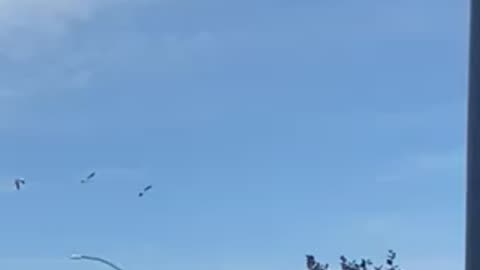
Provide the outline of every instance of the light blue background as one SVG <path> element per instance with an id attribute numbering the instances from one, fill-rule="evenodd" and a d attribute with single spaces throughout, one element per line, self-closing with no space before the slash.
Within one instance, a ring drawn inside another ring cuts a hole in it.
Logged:
<path id="1" fill-rule="evenodd" d="M 323 262 L 337 263 L 340 254 L 381 260 L 389 247 L 397 250 L 404 270 L 463 268 L 464 216 L 464 158 L 466 101 L 468 12 L 467 1 L 428 0 L 384 1 L 278 1 L 260 0 L 226 1 L 107 1 L 11 1 L 0 6 L 0 202 L 2 213 L 0 229 L 0 269 L 15 270 L 106 269 L 94 263 L 67 260 L 72 251 L 106 257 L 129 269 L 264 270 L 304 269 L 304 253 L 313 253 Z M 25 177 L 28 183 L 20 193 L 13 190 L 13 177 Z M 98 171 L 94 184 L 81 186 L 78 182 L 92 170 Z M 148 183 L 155 186 L 148 195 L 138 200 L 137 192 Z"/>

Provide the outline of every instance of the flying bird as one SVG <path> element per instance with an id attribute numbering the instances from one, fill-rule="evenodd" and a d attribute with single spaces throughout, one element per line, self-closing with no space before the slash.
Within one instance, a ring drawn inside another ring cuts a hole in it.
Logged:
<path id="1" fill-rule="evenodd" d="M 138 197 L 143 197 L 146 192 L 150 190 L 153 186 L 151 185 L 146 186 L 143 190 L 143 191 L 138 194 Z"/>
<path id="2" fill-rule="evenodd" d="M 17 190 L 20 190 L 22 184 L 23 185 L 25 184 L 25 180 L 22 178 L 18 178 L 14 180 L 14 183 Z"/>
<path id="3" fill-rule="evenodd" d="M 90 182 L 90 181 L 96 174 L 96 172 L 93 172 L 89 174 L 86 178 L 81 180 L 81 183 L 85 183 Z"/>

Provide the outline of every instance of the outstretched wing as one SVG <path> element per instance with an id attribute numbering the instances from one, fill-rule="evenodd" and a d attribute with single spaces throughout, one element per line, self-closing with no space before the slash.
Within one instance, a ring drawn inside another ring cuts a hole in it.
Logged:
<path id="1" fill-rule="evenodd" d="M 93 172 L 87 176 L 87 180 L 88 180 L 94 177 L 96 174 L 97 173 Z"/>
<path id="2" fill-rule="evenodd" d="M 15 185 L 17 190 L 20 190 L 20 184 L 18 180 L 15 180 Z"/>

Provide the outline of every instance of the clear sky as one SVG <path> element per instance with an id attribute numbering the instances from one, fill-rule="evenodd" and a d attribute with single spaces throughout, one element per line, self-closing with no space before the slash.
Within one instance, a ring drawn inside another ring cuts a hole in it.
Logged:
<path id="1" fill-rule="evenodd" d="M 0 206 L 0 270 L 107 269 L 94 263 L 70 261 L 66 258 L 73 252 L 102 256 L 122 265 L 125 269 L 268 270 L 304 269 L 304 253 L 314 253 L 320 261 L 335 264 L 342 253 L 355 257 L 367 256 L 379 261 L 389 248 L 397 249 L 402 267 L 412 270 L 463 268 L 464 218 L 464 163 L 468 13 L 467 1 L 435 0 L 294 1 L 248 0 L 236 1 L 138 0 L 0 0 Z M 79 180 L 93 170 L 98 171 L 94 184 L 81 186 Z M 11 179 L 24 176 L 28 184 L 16 193 Z M 147 184 L 155 185 L 147 197 L 137 198 L 138 191 Z"/>

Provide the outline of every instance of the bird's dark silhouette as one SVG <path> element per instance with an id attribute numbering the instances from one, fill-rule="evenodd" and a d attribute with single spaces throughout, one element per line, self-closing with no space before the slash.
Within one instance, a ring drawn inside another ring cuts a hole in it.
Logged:
<path id="1" fill-rule="evenodd" d="M 145 187 L 138 195 L 138 197 L 143 197 L 147 191 L 148 192 L 151 188 L 152 189 L 153 186 L 151 185 L 149 185 Z"/>
<path id="2" fill-rule="evenodd" d="M 16 190 L 20 190 L 21 189 L 21 185 L 25 185 L 25 180 L 22 178 L 17 178 L 17 180 L 16 178 L 14 182 L 16 189 Z"/>

